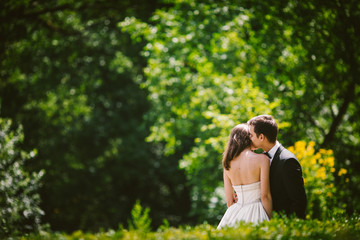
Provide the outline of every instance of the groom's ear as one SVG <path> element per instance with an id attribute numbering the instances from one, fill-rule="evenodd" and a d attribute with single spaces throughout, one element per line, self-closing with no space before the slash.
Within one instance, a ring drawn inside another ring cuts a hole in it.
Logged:
<path id="1" fill-rule="evenodd" d="M 261 141 L 265 140 L 265 138 L 264 134 L 260 134 L 259 137 L 259 138 Z"/>

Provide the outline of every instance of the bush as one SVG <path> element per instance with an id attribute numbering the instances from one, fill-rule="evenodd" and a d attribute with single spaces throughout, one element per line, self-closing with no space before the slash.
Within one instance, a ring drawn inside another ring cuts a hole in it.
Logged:
<path id="1" fill-rule="evenodd" d="M 151 231 L 151 220 L 149 216 L 149 213 L 150 209 L 148 208 L 143 209 L 143 207 L 141 205 L 139 200 L 137 200 L 131 212 L 132 219 L 133 220 L 129 221 L 129 229 L 132 230 L 144 233 L 147 233 Z"/>
<path id="2" fill-rule="evenodd" d="M 306 192 L 308 200 L 307 211 L 308 218 L 313 218 L 326 219 L 332 216 L 343 214 L 346 207 L 345 203 L 341 203 L 339 196 L 340 189 L 335 188 L 334 183 L 334 174 L 345 178 L 344 183 L 348 182 L 348 178 L 346 178 L 347 170 L 342 168 L 338 169 L 335 168 L 335 159 L 332 150 L 326 149 L 320 149 L 315 153 L 315 143 L 311 142 L 307 143 L 303 141 L 299 141 L 295 143 L 295 145 L 287 148 L 296 155 L 299 161 L 302 166 Z"/>
<path id="3" fill-rule="evenodd" d="M 237 227 L 217 230 L 215 226 L 204 224 L 193 227 L 186 226 L 178 228 L 168 228 L 161 227 L 158 231 L 145 233 L 134 230 L 119 229 L 118 231 L 111 230 L 95 234 L 85 233 L 77 231 L 70 235 L 58 233 L 43 233 L 36 235 L 30 235 L 21 239 L 59 239 L 75 240 L 82 239 L 86 240 L 105 239 L 145 239 L 168 240 L 172 239 L 176 240 L 185 239 L 189 240 L 192 239 L 196 240 L 225 239 L 280 239 L 325 239 L 329 240 L 334 239 L 360 239 L 360 216 L 348 219 L 344 218 L 330 219 L 325 221 L 315 220 L 305 220 L 275 217 L 270 221 L 263 222 L 259 225 L 240 223 Z"/>
<path id="4" fill-rule="evenodd" d="M 23 139 L 22 129 L 20 126 L 16 131 L 11 130 L 11 121 L 2 119 L 0 117 L 0 238 L 17 235 L 22 233 L 38 230 L 40 226 L 40 218 L 43 212 L 39 207 L 40 199 L 39 195 L 37 192 L 43 172 L 29 174 L 23 168 L 25 161 L 35 156 L 36 152 L 35 150 L 29 153 L 27 153 L 18 149 L 18 145 Z"/>

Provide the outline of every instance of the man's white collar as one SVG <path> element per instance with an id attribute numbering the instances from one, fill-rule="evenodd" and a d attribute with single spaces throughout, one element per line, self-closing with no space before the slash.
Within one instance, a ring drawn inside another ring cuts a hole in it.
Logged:
<path id="1" fill-rule="evenodd" d="M 275 144 L 268 152 L 269 156 L 270 154 L 270 158 L 271 160 L 274 156 L 277 150 L 280 145 L 280 144 L 277 140 Z"/>

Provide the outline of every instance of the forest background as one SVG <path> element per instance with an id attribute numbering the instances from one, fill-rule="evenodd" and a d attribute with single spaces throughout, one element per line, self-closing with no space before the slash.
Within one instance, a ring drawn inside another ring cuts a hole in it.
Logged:
<path id="1" fill-rule="evenodd" d="M 0 153 L 1 157 L 0 178 L 1 229 L 4 233 L 33 231 L 46 222 L 54 230 L 71 232 L 78 229 L 92 231 L 126 225 L 136 201 L 149 208 L 153 227 L 160 226 L 165 218 L 173 226 L 184 224 L 217 223 L 225 209 L 222 185 L 221 155 L 232 127 L 258 114 L 272 114 L 280 124 L 279 141 L 296 153 L 303 166 L 309 202 L 308 210 L 309 218 L 324 218 L 338 213 L 349 215 L 359 211 L 360 191 L 360 98 L 360 40 L 360 3 L 354 0 L 344 1 L 251 1 L 171 0 L 153 1 L 139 0 L 37 1 L 15 0 L 0 2 Z"/>

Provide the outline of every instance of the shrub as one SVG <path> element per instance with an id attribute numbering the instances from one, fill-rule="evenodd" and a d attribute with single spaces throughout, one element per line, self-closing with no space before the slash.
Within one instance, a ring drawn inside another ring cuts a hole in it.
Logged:
<path id="1" fill-rule="evenodd" d="M 334 185 L 334 174 L 341 176 L 347 173 L 346 169 L 335 169 L 334 163 L 335 159 L 332 150 L 320 149 L 315 153 L 315 143 L 311 141 L 307 143 L 303 141 L 299 141 L 295 143 L 295 145 L 287 148 L 296 155 L 299 161 L 302 166 L 306 192 L 308 197 L 307 216 L 309 218 L 315 218 L 326 219 L 335 215 L 342 215 L 346 206 L 339 201 L 338 194 L 339 189 L 336 189 Z"/>
<path id="2" fill-rule="evenodd" d="M 143 207 L 141 205 L 139 199 L 135 204 L 131 212 L 132 219 L 133 220 L 129 221 L 129 226 L 130 230 L 134 230 L 139 232 L 146 233 L 151 231 L 151 220 L 149 216 L 149 213 L 150 209 L 148 208 L 143 209 Z"/>
<path id="3" fill-rule="evenodd" d="M 226 239 L 230 240 L 234 239 L 246 239 L 248 240 L 257 239 L 325 239 L 329 240 L 336 239 L 340 240 L 347 239 L 359 239 L 360 235 L 360 216 L 348 219 L 341 217 L 324 221 L 314 219 L 310 220 L 305 220 L 289 218 L 282 218 L 276 217 L 269 221 L 262 222 L 258 225 L 251 224 L 239 223 L 237 227 L 217 230 L 215 226 L 204 224 L 193 227 L 185 226 L 178 228 L 160 228 L 155 232 L 149 232 L 145 235 L 137 230 L 130 230 L 120 229 L 117 231 L 111 230 L 94 234 L 77 231 L 70 235 L 58 233 L 43 233 L 24 237 L 21 239 L 49 239 L 54 240 L 59 239 L 76 240 L 80 239 L 89 240 L 102 239 L 106 240 L 115 239 L 119 240 L 124 239 L 128 240 L 132 239 L 167 240 L 179 240 L 183 239 L 192 240 L 205 240 Z"/>
<path id="4" fill-rule="evenodd" d="M 23 151 L 18 149 L 18 145 L 23 139 L 22 129 L 21 126 L 14 131 L 11 128 L 11 121 L 2 119 L 0 117 L 0 238 L 12 236 L 31 231 L 38 230 L 40 226 L 40 217 L 44 212 L 39 208 L 40 198 L 37 192 L 43 172 L 29 174 L 23 168 L 25 161 L 35 156 L 36 152 L 35 150 L 29 153 Z"/>

